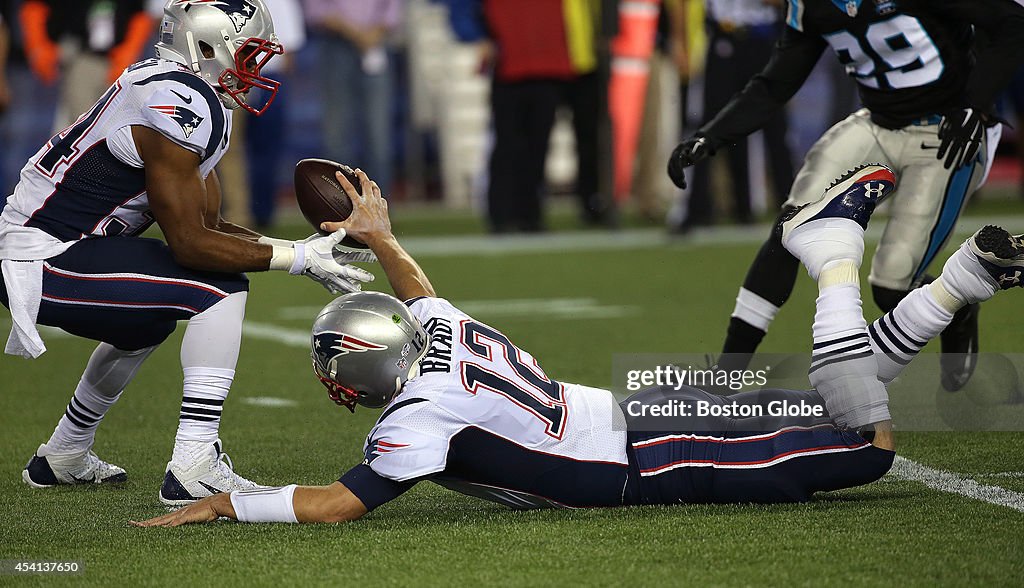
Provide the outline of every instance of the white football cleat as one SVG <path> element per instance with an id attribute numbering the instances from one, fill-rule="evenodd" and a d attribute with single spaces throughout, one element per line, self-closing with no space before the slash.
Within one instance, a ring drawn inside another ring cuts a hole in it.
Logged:
<path id="1" fill-rule="evenodd" d="M 996 292 L 1024 285 L 1024 236 L 1014 236 L 1004 229 L 997 226 L 990 225 L 982 228 L 964 242 L 961 246 L 945 263 L 940 278 L 944 286 L 954 297 L 967 304 L 984 301 L 992 297 Z"/>
<path id="2" fill-rule="evenodd" d="M 854 261 L 858 267 L 862 260 L 864 247 L 863 236 L 869 220 L 877 204 L 895 189 L 896 179 L 891 169 L 881 164 L 864 164 L 851 170 L 833 182 L 824 192 L 822 197 L 817 201 L 792 210 L 782 217 L 776 227 L 781 233 L 781 241 L 784 247 L 804 264 L 812 278 L 817 279 L 823 266 L 829 262 L 846 259 Z"/>
<path id="3" fill-rule="evenodd" d="M 193 457 L 193 461 L 186 463 L 177 463 L 173 460 L 168 463 L 164 480 L 159 493 L 159 498 L 162 503 L 169 506 L 184 506 L 205 497 L 220 493 L 258 488 L 263 487 L 233 472 L 233 465 L 230 459 L 221 449 L 221 441 L 211 443 L 194 443 L 195 447 L 190 453 Z"/>
<path id="4" fill-rule="evenodd" d="M 23 470 L 22 477 L 26 484 L 34 488 L 44 488 L 60 485 L 67 485 L 101 483 L 121 483 L 127 481 L 127 475 L 124 469 L 104 461 L 89 449 L 71 453 L 56 453 L 44 444 L 39 446 L 35 454 Z"/>

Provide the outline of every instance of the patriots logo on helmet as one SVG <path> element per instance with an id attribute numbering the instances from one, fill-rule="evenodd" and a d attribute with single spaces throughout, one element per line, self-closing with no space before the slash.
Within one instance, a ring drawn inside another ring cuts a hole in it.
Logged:
<path id="1" fill-rule="evenodd" d="M 186 139 L 189 138 L 205 119 L 187 108 L 176 105 L 157 105 L 149 107 L 153 110 L 171 118 L 179 125 L 183 132 Z"/>
<path id="2" fill-rule="evenodd" d="M 226 13 L 231 20 L 236 30 L 236 33 L 240 33 L 248 21 L 260 8 L 250 0 L 177 0 L 177 5 L 184 5 L 186 8 L 191 6 L 202 5 L 214 6 Z"/>
<path id="3" fill-rule="evenodd" d="M 348 334 L 339 332 L 328 331 L 314 335 L 313 351 L 325 372 L 332 374 L 336 373 L 336 365 L 338 358 L 351 353 L 360 353 L 370 351 L 379 351 L 388 349 L 387 345 L 366 341 Z"/>

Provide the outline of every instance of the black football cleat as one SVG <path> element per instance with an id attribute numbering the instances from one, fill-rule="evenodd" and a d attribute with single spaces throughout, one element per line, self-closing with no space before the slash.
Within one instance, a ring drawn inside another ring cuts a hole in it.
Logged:
<path id="1" fill-rule="evenodd" d="M 979 325 L 980 304 L 974 303 L 965 306 L 955 313 L 951 322 L 941 334 L 940 379 L 943 389 L 949 392 L 957 392 L 968 383 L 976 367 L 979 349 Z"/>

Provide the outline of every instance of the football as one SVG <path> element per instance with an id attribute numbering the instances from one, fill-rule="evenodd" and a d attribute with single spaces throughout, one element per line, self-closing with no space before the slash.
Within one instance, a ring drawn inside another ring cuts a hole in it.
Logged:
<path id="1" fill-rule="evenodd" d="M 360 183 L 351 167 L 328 160 L 311 158 L 301 160 L 296 164 L 294 172 L 294 185 L 297 202 L 305 219 L 321 234 L 328 234 L 319 228 L 322 222 L 338 222 L 347 219 L 352 211 L 352 202 L 335 178 L 335 172 L 341 171 L 358 192 L 361 193 Z M 342 242 L 346 246 L 365 248 L 367 246 L 347 236 Z"/>

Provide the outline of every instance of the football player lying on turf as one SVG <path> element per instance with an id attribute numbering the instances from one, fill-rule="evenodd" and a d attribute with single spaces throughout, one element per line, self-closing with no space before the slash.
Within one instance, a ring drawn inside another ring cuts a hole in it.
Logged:
<path id="1" fill-rule="evenodd" d="M 261 75 L 261 67 L 284 50 L 277 44 L 271 17 L 261 0 L 201 2 L 167 1 L 156 50 L 158 57 L 128 66 L 90 110 L 43 146 L 23 167 L 19 182 L 0 216 L 0 303 L 9 308 L 14 323 L 6 352 L 34 358 L 46 351 L 35 325 L 51 325 L 98 342 L 64 414 L 50 438 L 38 448 L 21 475 L 32 488 L 126 481 L 126 471 L 97 457 L 91 450 L 97 427 L 150 354 L 175 330 L 178 320 L 187 320 L 180 356 L 184 390 L 174 447 L 159 494 L 162 502 L 177 506 L 217 492 L 257 486 L 235 472 L 221 449 L 218 434 L 222 408 L 235 374 L 248 287 L 244 272 L 274 270 L 309 276 L 334 292 L 359 290 L 358 283 L 373 276 L 346 263 L 367 258 L 365 253 L 340 250 L 341 233 L 294 242 L 267 238 L 220 218 L 221 191 L 214 168 L 227 149 L 233 110 L 244 109 L 258 115 L 270 104 L 279 83 Z M 271 92 L 263 104 L 248 104 L 248 92 L 255 87 Z M 138 237 L 155 221 L 167 242 Z"/>
<path id="2" fill-rule="evenodd" d="M 689 502 L 806 502 L 814 492 L 852 487 L 875 481 L 890 468 L 895 455 L 885 386 L 927 341 L 940 333 L 960 306 L 987 299 L 1012 282 L 1004 278 L 1024 270 L 1024 243 L 995 227 L 986 227 L 971 238 L 949 259 L 939 280 L 914 292 L 869 328 L 862 315 L 858 273 L 862 255 L 864 227 L 879 198 L 893 189 L 896 180 L 889 168 L 868 164 L 848 173 L 827 190 L 821 200 L 802 209 L 783 222 L 782 242 L 803 261 L 821 289 L 813 329 L 815 351 L 809 376 L 817 391 L 771 391 L 740 393 L 727 398 L 743 402 L 757 396 L 825 404 L 832 419 L 810 423 L 786 417 L 758 423 L 755 434 L 742 419 L 713 417 L 710 430 L 699 433 L 624 431 L 621 413 L 609 391 L 550 380 L 533 357 L 497 330 L 475 320 L 436 295 L 425 274 L 391 234 L 386 205 L 375 186 L 359 171 L 363 198 L 338 174 L 338 179 L 356 205 L 350 219 L 327 228 L 344 228 L 375 251 L 399 300 L 381 293 L 355 293 L 338 298 L 321 312 L 313 326 L 314 368 L 338 404 L 386 408 L 367 437 L 364 460 L 327 487 L 290 486 L 216 495 L 136 525 L 167 526 L 210 521 L 222 516 L 248 522 L 332 522 L 353 520 L 408 490 L 418 481 L 429 480 L 458 491 L 515 507 L 598 507 Z M 684 389 L 676 398 L 726 401 L 697 389 Z M 633 397 L 657 402 L 669 394 L 655 388 Z M 855 431 L 874 428 L 872 444 Z"/>

